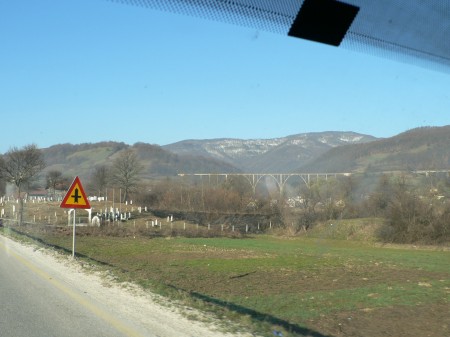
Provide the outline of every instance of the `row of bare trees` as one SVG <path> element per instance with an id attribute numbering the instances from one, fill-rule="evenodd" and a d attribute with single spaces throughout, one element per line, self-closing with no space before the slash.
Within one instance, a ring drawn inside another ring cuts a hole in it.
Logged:
<path id="1" fill-rule="evenodd" d="M 201 211 L 220 214 L 229 213 L 250 213 L 272 215 L 281 214 L 287 229 L 294 233 L 312 228 L 317 222 L 342 219 L 374 217 L 384 219 L 385 225 L 380 229 L 379 236 L 385 242 L 411 243 L 415 242 L 430 243 L 449 242 L 450 236 L 450 182 L 448 177 L 434 178 L 420 178 L 403 175 L 384 175 L 375 177 L 345 177 L 334 179 L 315 181 L 309 184 L 301 184 L 297 186 L 297 204 L 289 203 L 287 196 L 271 195 L 263 191 L 254 196 L 251 186 L 243 178 L 213 186 L 201 183 L 191 184 L 169 179 L 153 184 L 150 191 L 139 193 L 140 201 L 150 207 L 176 211 Z"/>
<path id="2" fill-rule="evenodd" d="M 0 157 L 0 192 L 4 192 L 7 183 L 12 184 L 15 188 L 15 194 L 19 202 L 19 215 L 18 222 L 20 226 L 23 222 L 24 194 L 36 180 L 45 167 L 45 160 L 42 152 L 35 144 L 27 145 L 22 148 L 13 147 L 7 153 Z M 112 163 L 110 167 L 104 166 L 95 168 L 91 180 L 92 187 L 101 193 L 110 183 L 113 187 L 121 188 L 124 192 L 124 201 L 128 200 L 131 193 L 135 193 L 140 183 L 140 174 L 143 168 L 138 159 L 136 153 L 129 149 L 119 153 L 117 157 Z M 63 175 L 62 171 L 54 170 L 49 170 L 46 175 L 46 188 L 52 190 L 54 194 L 56 190 L 66 190 L 69 186 L 70 182 L 70 178 Z"/>

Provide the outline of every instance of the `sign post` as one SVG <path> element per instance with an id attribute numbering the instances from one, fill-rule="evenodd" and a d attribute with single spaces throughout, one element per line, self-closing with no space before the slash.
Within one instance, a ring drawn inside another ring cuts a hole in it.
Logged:
<path id="1" fill-rule="evenodd" d="M 73 238 L 72 257 L 75 258 L 75 249 L 76 227 L 76 208 L 83 209 L 90 209 L 91 207 L 88 199 L 85 193 L 80 180 L 78 176 L 76 176 L 60 205 L 61 208 L 68 208 L 73 209 Z"/>

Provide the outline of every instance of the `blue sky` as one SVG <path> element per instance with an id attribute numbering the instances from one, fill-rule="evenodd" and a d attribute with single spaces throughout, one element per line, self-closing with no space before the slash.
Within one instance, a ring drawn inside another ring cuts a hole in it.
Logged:
<path id="1" fill-rule="evenodd" d="M 92 143 L 100 141 L 141 142 L 163 145 L 187 139 L 234 138 L 248 139 L 281 137 L 298 133 L 328 131 L 353 131 L 380 137 L 389 137 L 418 126 L 440 126 L 450 124 L 450 72 L 443 73 L 343 49 L 332 47 L 258 30 L 100 0 L 15 0 L 0 2 L 0 119 L 1 131 L 0 152 L 33 143 L 43 148 L 60 143 Z"/>

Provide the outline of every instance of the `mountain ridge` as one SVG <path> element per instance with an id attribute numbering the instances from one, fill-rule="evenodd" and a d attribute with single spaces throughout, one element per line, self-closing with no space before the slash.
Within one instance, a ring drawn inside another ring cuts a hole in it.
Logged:
<path id="1" fill-rule="evenodd" d="M 314 159 L 319 155 L 334 147 L 350 143 L 357 143 L 373 141 L 376 137 L 371 136 L 348 131 L 327 131 L 323 132 L 318 132 L 304 133 L 269 139 L 244 139 L 228 138 L 197 140 L 186 140 L 163 146 L 166 149 L 177 154 L 190 154 L 206 156 L 225 161 L 245 172 L 256 171 L 263 173 L 274 171 L 282 173 L 289 172 L 298 167 Z"/>
<path id="2" fill-rule="evenodd" d="M 278 173 L 311 172 L 323 173 L 336 172 L 374 172 L 402 170 L 443 169 L 450 169 L 450 125 L 441 127 L 423 127 L 410 130 L 388 138 L 377 138 L 352 132 L 319 132 L 293 135 L 271 139 L 255 139 L 251 140 L 227 138 L 204 140 L 188 140 L 162 146 L 140 142 L 130 145 L 120 142 L 105 141 L 96 143 L 70 144 L 58 144 L 42 150 L 47 166 L 45 171 L 58 170 L 69 176 L 81 176 L 89 178 L 96 167 L 102 165 L 109 166 L 122 151 L 129 149 L 135 151 L 144 168 L 143 175 L 144 179 L 158 179 L 175 176 L 179 174 L 208 173 Z"/>

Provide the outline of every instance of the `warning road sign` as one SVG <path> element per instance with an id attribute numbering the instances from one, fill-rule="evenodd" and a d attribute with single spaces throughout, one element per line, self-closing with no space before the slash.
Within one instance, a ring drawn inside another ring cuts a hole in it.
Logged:
<path id="1" fill-rule="evenodd" d="M 60 205 L 61 208 L 71 208 L 90 209 L 91 207 L 80 181 L 78 175 L 74 180 L 72 184 Z"/>

